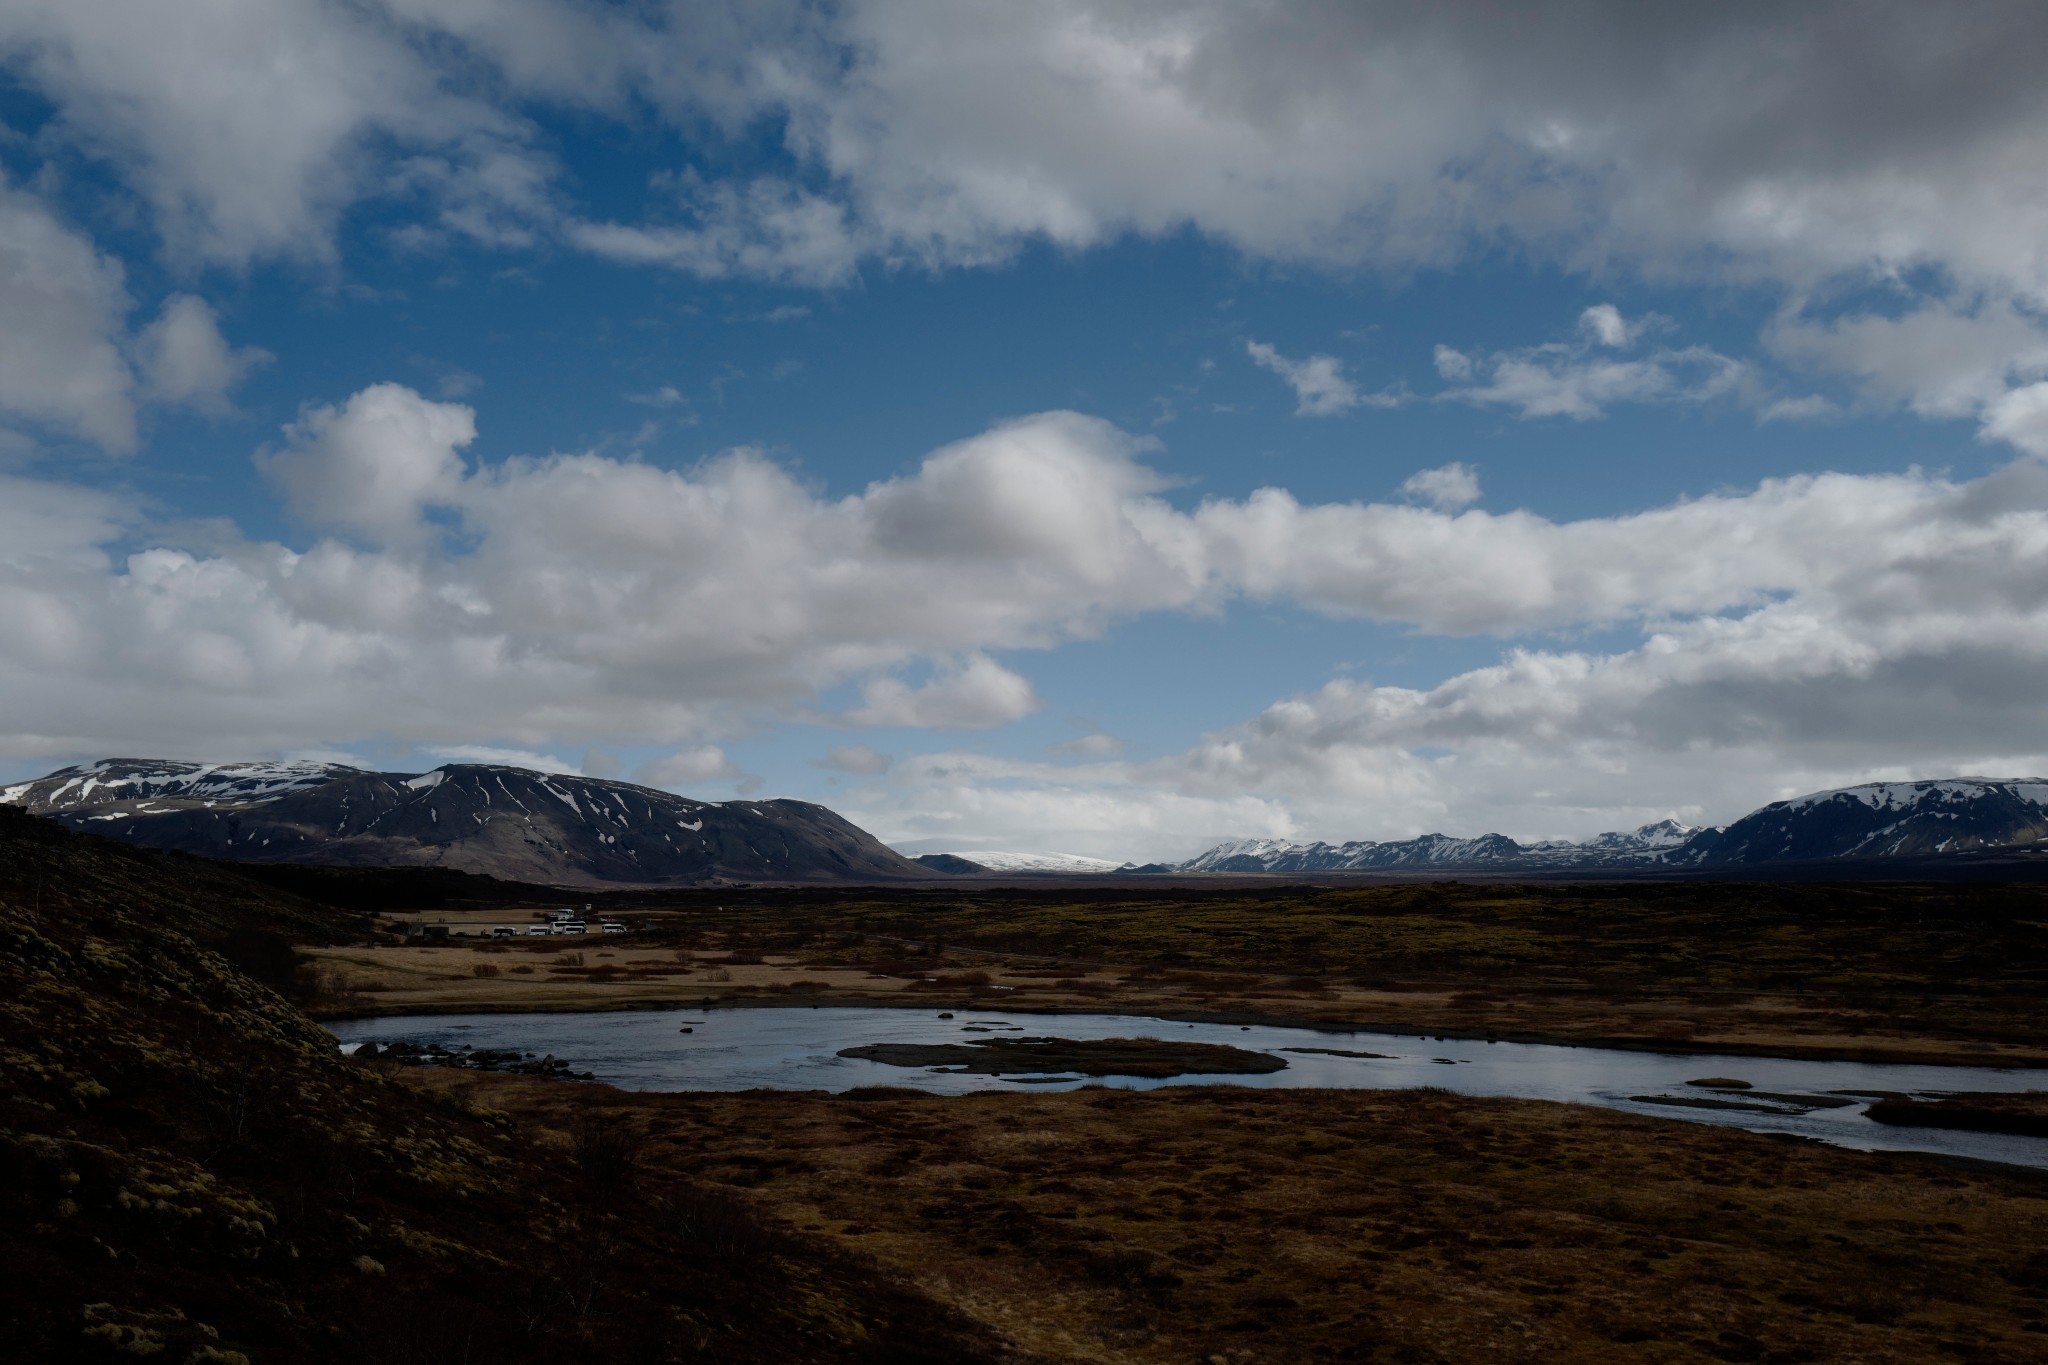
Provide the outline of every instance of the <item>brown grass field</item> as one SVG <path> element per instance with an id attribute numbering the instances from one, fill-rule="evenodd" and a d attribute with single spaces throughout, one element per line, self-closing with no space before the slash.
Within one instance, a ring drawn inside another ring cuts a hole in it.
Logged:
<path id="1" fill-rule="evenodd" d="M 901 1091 L 633 1095 L 599 1086 L 418 1069 L 406 1079 L 511 1113 L 526 1137 L 565 1152 L 596 1123 L 615 1132 L 650 1197 L 688 1182 L 729 1190 L 793 1235 L 850 1254 L 985 1326 L 1023 1353 L 1054 1361 L 1248 1365 L 1290 1361 L 1499 1362 L 2033 1362 L 2048 1358 L 2048 1180 L 2031 1173 L 1953 1166 L 1569 1106 L 1411 1091 L 1264 1091 L 1211 1087 L 932 1097 Z"/>

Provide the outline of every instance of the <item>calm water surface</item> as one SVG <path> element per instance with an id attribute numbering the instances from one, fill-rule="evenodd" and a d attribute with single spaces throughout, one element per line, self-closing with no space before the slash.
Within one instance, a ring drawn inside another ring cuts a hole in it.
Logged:
<path id="1" fill-rule="evenodd" d="M 1891 1127 L 1863 1118 L 1864 1101 L 1884 1092 L 1933 1097 L 1952 1092 L 2048 1090 L 2048 1070 L 1941 1067 L 1642 1052 L 1223 1024 L 1193 1024 L 1122 1015 L 1038 1015 L 957 1009 L 949 1020 L 930 1009 L 794 1007 L 723 1010 L 414 1016 L 334 1022 L 329 1028 L 345 1045 L 396 1040 L 549 1054 L 620 1088 L 655 1091 L 777 1089 L 841 1091 L 858 1086 L 893 1085 L 946 1094 L 993 1090 L 1070 1089 L 1088 1082 L 1138 1090 L 1173 1084 L 1223 1083 L 1259 1087 L 1406 1088 L 1434 1085 L 1463 1094 L 1541 1099 L 1607 1107 L 1661 1117 L 1803 1136 L 1853 1148 L 1936 1152 L 2048 1169 L 2048 1139 Z M 838 1057 L 841 1048 L 876 1042 L 964 1042 L 980 1038 L 1035 1035 L 1074 1038 L 1141 1037 L 1223 1043 L 1284 1057 L 1287 1070 L 1259 1076 L 1034 1080 L 967 1075 Z M 1748 1098 L 1771 1112 L 1699 1109 L 1649 1103 L 1638 1097 L 1702 1098 L 1708 1094 L 1685 1082 L 1710 1077 L 1739 1078 L 1780 1099 Z M 1299 1053 L 1295 1048 L 1330 1048 L 1387 1055 L 1372 1059 Z"/>

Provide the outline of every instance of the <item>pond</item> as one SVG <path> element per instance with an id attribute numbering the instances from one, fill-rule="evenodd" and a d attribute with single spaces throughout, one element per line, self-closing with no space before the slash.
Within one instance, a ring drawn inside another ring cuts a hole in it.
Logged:
<path id="1" fill-rule="evenodd" d="M 1594 1048 L 1173 1021 L 1125 1015 L 1046 1015 L 968 1010 L 794 1007 L 680 1011 L 436 1015 L 337 1021 L 328 1026 L 345 1046 L 396 1041 L 549 1055 L 620 1088 L 652 1091 L 778 1089 L 840 1091 L 863 1086 L 898 1086 L 945 1094 L 992 1090 L 1069 1089 L 1086 1083 L 1142 1089 L 1164 1084 L 1219 1083 L 1253 1086 L 1393 1089 L 1435 1086 L 1467 1095 L 1543 1099 L 1806 1137 L 1853 1148 L 1932 1152 L 2048 1169 L 2048 1138 L 1886 1126 L 1864 1117 L 1865 1102 L 1886 1095 L 1938 1096 L 1955 1092 L 2048 1090 L 2048 1070 L 1953 1067 L 1640 1052 Z M 841 1049 L 880 1043 L 953 1043 L 1024 1035 L 1085 1039 L 1128 1037 L 1219 1044 L 1269 1053 L 1288 1064 L 1268 1074 L 1150 1079 L 980 1075 L 839 1056 Z M 1719 1078 L 1747 1081 L 1751 1090 L 1704 1088 L 1688 1082 Z"/>

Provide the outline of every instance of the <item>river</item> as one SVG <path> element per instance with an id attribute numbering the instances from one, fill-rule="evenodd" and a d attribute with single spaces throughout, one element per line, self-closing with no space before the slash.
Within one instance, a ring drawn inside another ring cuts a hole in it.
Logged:
<path id="1" fill-rule="evenodd" d="M 1402 1088 L 1433 1086 L 1468 1095 L 1550 1100 L 1805 1137 L 1851 1148 L 1931 1152 L 2048 1169 L 2048 1138 L 1887 1126 L 1864 1118 L 1865 1101 L 1888 1093 L 1935 1098 L 1954 1092 L 2048 1090 L 2048 1070 L 1976 1068 L 1642 1052 L 1595 1048 L 1173 1021 L 1126 1015 L 1045 1015 L 974 1010 L 820 1007 L 672 1011 L 439 1015 L 336 1021 L 328 1027 L 345 1046 L 395 1041 L 548 1054 L 621 1089 L 655 1091 L 776 1089 L 837 1091 L 884 1084 L 952 1095 L 974 1091 L 1073 1088 L 1085 1083 L 1146 1090 L 1162 1084 L 1223 1083 L 1261 1087 Z M 1267 1075 L 1170 1079 L 994 1078 L 839 1057 L 840 1049 L 870 1043 L 964 1042 L 997 1036 L 1140 1037 L 1222 1043 L 1284 1057 L 1288 1068 Z M 1750 1094 L 1688 1085 L 1701 1078 L 1740 1079 L 1754 1087 Z M 1296 1051 L 1304 1048 L 1382 1054 L 1371 1058 Z M 1753 1105 L 1746 1109 L 1694 1107 L 1700 1101 Z"/>

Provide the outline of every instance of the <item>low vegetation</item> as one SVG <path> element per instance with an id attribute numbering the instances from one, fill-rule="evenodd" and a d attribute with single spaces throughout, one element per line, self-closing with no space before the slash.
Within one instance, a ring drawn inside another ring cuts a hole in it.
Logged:
<path id="1" fill-rule="evenodd" d="M 1269 1091 L 1215 1087 L 931 1097 L 881 1086 L 845 1094 L 623 1094 L 511 1053 L 453 1066 L 398 1048 L 344 1060 L 307 1011 L 845 1000 L 1169 1011 L 1568 1036 L 2008 1060 L 2041 1048 L 2042 905 L 2032 891 L 1938 888 L 1306 888 L 1246 894 L 757 892 L 608 898 L 636 933 L 582 944 L 461 940 L 410 947 L 371 919 L 348 878 L 299 878 L 310 898 L 216 864 L 109 845 L 0 808 L 0 1311 L 0 1356 L 33 1361 L 775 1361 L 1172 1363 L 1569 1361 L 2032 1362 L 2048 1341 L 2048 1182 L 2031 1173 L 1864 1154 L 1613 1112 L 1415 1091 Z M 1700 1102 L 1759 1102 L 1732 1077 L 1701 1075 Z M 453 913 L 517 921 L 546 906 L 507 902 Z M 476 886 L 439 878 L 432 892 L 456 903 Z"/>
<path id="2" fill-rule="evenodd" d="M 1994 1064 L 2048 1064 L 2048 886 L 1625 883 L 1586 886 L 1462 884 L 1191 888 L 896 890 L 799 888 L 612 894 L 601 907 L 636 924 L 635 936 L 590 949 L 592 968 L 471 981 L 473 954 L 498 945 L 336 949 L 322 959 L 366 996 L 332 1012 L 579 1008 L 717 1002 L 994 1003 L 1013 1009 L 1102 1010 L 1331 1024 L 1415 1032 L 1705 1051 Z M 464 909 L 474 926 L 539 910 L 521 906 Z M 558 949 L 542 940 L 529 951 L 551 957 Z"/>
<path id="3" fill-rule="evenodd" d="M 1305 1091 L 1198 1087 L 939 1097 L 880 1087 L 834 1097 L 784 1093 L 637 1095 L 491 1076 L 490 1100 L 564 1140 L 592 1107 L 635 1135 L 653 1180 L 697 1180 L 771 1214 L 783 1227 L 838 1241 L 1000 1330 L 1020 1348 L 1058 1360 L 1131 1363 L 1353 1361 L 1416 1362 L 1975 1362 L 2010 1365 L 2041 1360 L 2048 1334 L 2048 1179 L 1546 1103 L 1468 1098 L 1435 1091 Z"/>
<path id="4" fill-rule="evenodd" d="M 345 1058 L 290 997 L 323 987 L 300 974 L 285 935 L 320 940 L 353 930 L 338 916 L 201 862 L 115 846 L 0 807 L 0 1235 L 8 1252 L 0 1286 L 0 1357 L 12 1361 L 304 1362 L 607 1361 L 965 1361 L 1014 1359 L 987 1330 L 818 1242 L 765 1223 L 719 1190 L 669 1180 L 658 1194 L 640 1191 L 610 1127 L 595 1117 L 557 1149 L 518 1136 L 513 1120 L 454 1090 L 429 1095 Z"/>

